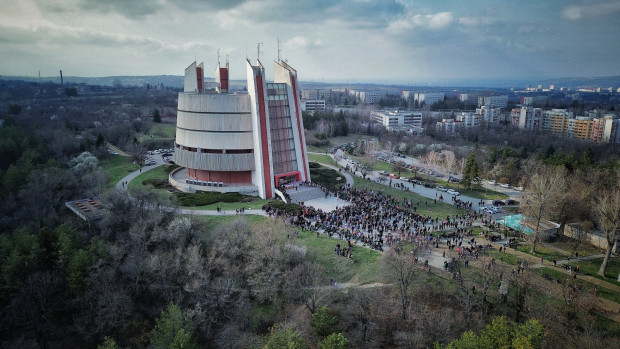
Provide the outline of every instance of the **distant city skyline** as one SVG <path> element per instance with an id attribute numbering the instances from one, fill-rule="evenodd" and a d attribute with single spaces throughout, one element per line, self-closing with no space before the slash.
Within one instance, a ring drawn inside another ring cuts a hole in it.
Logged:
<path id="1" fill-rule="evenodd" d="M 620 24 L 620 2 L 601 0 L 545 1 L 510 1 L 504 0 L 460 1 L 316 0 L 312 1 L 250 0 L 215 0 L 211 1 L 185 0 L 100 1 L 88 0 L 0 0 L 0 75 L 55 76 L 61 68 L 64 75 L 89 77 L 123 75 L 182 75 L 182 69 L 194 60 L 205 63 L 206 75 L 211 77 L 217 63 L 219 48 L 221 63 L 229 59 L 232 79 L 245 79 L 244 59 L 257 60 L 257 42 L 262 42 L 261 60 L 270 74 L 270 62 L 278 58 L 278 38 L 282 57 L 298 69 L 300 81 L 339 81 L 408 84 L 451 84 L 455 81 L 540 80 L 551 78 L 609 76 L 620 75 Z"/>

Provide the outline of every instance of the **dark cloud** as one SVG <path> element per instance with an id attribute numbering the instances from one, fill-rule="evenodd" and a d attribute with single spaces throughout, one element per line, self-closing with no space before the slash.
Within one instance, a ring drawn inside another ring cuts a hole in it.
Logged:
<path id="1" fill-rule="evenodd" d="M 210 10 L 215 11 L 226 10 L 234 8 L 248 1 L 246 0 L 170 0 L 170 2 L 175 4 L 178 8 L 190 11 Z"/>
<path id="2" fill-rule="evenodd" d="M 156 0 L 140 0 L 136 1 L 116 0 L 107 0 L 103 1 L 97 0 L 81 0 L 79 7 L 85 10 L 97 12 L 105 14 L 105 13 L 114 12 L 118 13 L 129 18 L 139 18 L 156 13 L 162 6 L 160 2 Z"/>
<path id="3" fill-rule="evenodd" d="M 238 7 L 239 13 L 243 19 L 259 23 L 278 23 L 313 24 L 319 26 L 328 21 L 352 28 L 372 28 L 385 27 L 391 18 L 398 15 L 404 11 L 404 7 L 400 2 L 395 0 L 373 1 L 344 0 L 285 1 L 277 0 L 268 0 L 253 3 L 261 6 Z"/>
<path id="4" fill-rule="evenodd" d="M 85 10 L 102 13 L 115 12 L 129 18 L 139 18 L 157 13 L 165 8 L 167 2 L 182 10 L 194 12 L 214 11 L 227 10 L 238 6 L 247 0 L 169 0 L 165 1 L 151 0 L 138 0 L 134 1 L 122 0 L 80 0 L 80 7 Z"/>

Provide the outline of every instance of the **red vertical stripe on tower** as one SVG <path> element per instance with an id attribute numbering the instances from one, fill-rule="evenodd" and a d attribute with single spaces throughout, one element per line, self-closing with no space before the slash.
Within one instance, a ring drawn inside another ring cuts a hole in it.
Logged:
<path id="1" fill-rule="evenodd" d="M 197 87 L 199 91 L 202 91 L 203 87 L 203 75 L 202 68 L 200 67 L 196 67 L 197 83 Z"/>
<path id="2" fill-rule="evenodd" d="M 265 103 L 262 76 L 256 76 L 258 105 L 259 109 L 259 116 L 261 132 L 261 149 L 263 156 L 264 186 L 265 184 L 266 198 L 269 199 L 273 197 L 271 182 L 270 161 L 269 162 L 270 157 L 268 145 L 269 140 L 267 136 L 267 127 Z"/>
<path id="3" fill-rule="evenodd" d="M 303 133 L 304 131 L 300 121 L 301 115 L 299 111 L 297 91 L 296 90 L 296 81 L 295 76 L 291 75 L 291 80 L 295 105 L 296 116 L 298 128 L 299 136 L 299 141 L 301 149 L 304 171 L 306 180 L 309 181 L 310 179 L 306 163 L 306 153 L 305 144 L 303 140 Z"/>

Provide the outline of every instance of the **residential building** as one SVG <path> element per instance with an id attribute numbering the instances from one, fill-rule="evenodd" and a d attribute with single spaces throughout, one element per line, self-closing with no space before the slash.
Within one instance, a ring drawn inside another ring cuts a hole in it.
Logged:
<path id="1" fill-rule="evenodd" d="M 479 108 L 477 108 L 475 113 L 476 115 L 480 115 L 480 119 L 485 122 L 488 123 L 498 123 L 503 120 L 502 119 L 502 113 L 500 108 L 494 108 L 483 106 Z"/>
<path id="2" fill-rule="evenodd" d="M 392 109 L 386 109 L 379 111 L 374 111 L 370 114 L 373 121 L 382 124 L 388 131 L 405 130 L 412 128 L 422 128 L 422 113 L 418 112 L 404 111 Z"/>
<path id="3" fill-rule="evenodd" d="M 377 104 L 382 99 L 386 98 L 386 91 L 382 90 L 348 90 L 349 94 L 359 99 L 360 102 L 368 104 Z"/>
<path id="4" fill-rule="evenodd" d="M 455 114 L 455 118 L 456 122 L 461 122 L 463 127 L 464 128 L 468 128 L 480 126 L 481 121 L 482 119 L 482 115 L 469 112 L 462 112 L 456 115 Z"/>
<path id="5" fill-rule="evenodd" d="M 479 96 L 478 99 L 478 106 L 484 106 L 496 108 L 505 108 L 507 107 L 508 97 L 507 95 L 501 95 L 497 96 Z"/>
<path id="6" fill-rule="evenodd" d="M 326 105 L 325 100 L 321 99 L 312 99 L 308 100 L 301 100 L 301 105 L 302 111 L 307 111 L 311 112 L 316 111 L 325 111 L 326 109 Z"/>
<path id="7" fill-rule="evenodd" d="M 414 101 L 417 101 L 421 105 L 423 101 L 427 106 L 430 106 L 435 103 L 442 101 L 444 101 L 445 95 L 445 93 L 441 92 L 436 92 L 434 93 L 415 93 L 414 96 Z"/>
<path id="8" fill-rule="evenodd" d="M 539 108 L 525 107 L 518 108 L 512 109 L 511 114 L 511 124 L 518 127 L 522 129 L 530 130 L 535 129 L 540 129 L 542 122 L 542 109 Z"/>
<path id="9" fill-rule="evenodd" d="M 331 91 L 330 90 L 320 89 L 303 89 L 302 91 L 301 98 L 304 100 L 318 100 L 323 99 L 323 100 L 327 99 L 330 95 Z"/>
<path id="10" fill-rule="evenodd" d="M 620 121 L 614 114 L 608 114 L 602 117 L 596 112 L 586 112 L 586 116 L 573 116 L 573 113 L 563 109 L 555 109 L 544 111 L 539 108 L 525 107 L 517 108 L 513 109 L 510 114 L 511 124 L 525 130 L 532 130 L 537 129 L 546 130 L 566 137 L 593 141 L 597 143 L 620 143 Z"/>
<path id="11" fill-rule="evenodd" d="M 448 133 L 453 133 L 463 128 L 463 123 L 455 120 L 456 119 L 442 119 L 442 121 L 437 121 L 436 126 L 437 130 L 441 130 L 444 131 Z"/>

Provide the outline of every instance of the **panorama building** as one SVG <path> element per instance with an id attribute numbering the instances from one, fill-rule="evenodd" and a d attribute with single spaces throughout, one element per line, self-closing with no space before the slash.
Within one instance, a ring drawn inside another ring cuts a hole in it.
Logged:
<path id="1" fill-rule="evenodd" d="M 296 70 L 283 61 L 274 62 L 274 73 L 273 82 L 267 81 L 264 68 L 259 60 L 255 66 L 246 59 L 247 92 L 229 92 L 229 66 L 223 67 L 218 63 L 215 72 L 215 82 L 204 82 L 204 64 L 192 63 L 185 71 L 184 92 L 179 92 L 174 160 L 181 168 L 170 174 L 170 183 L 182 191 L 205 191 L 238 192 L 270 199 L 279 194 L 278 187 L 288 183 L 310 181 L 310 177 L 301 110 L 300 93 Z"/>

